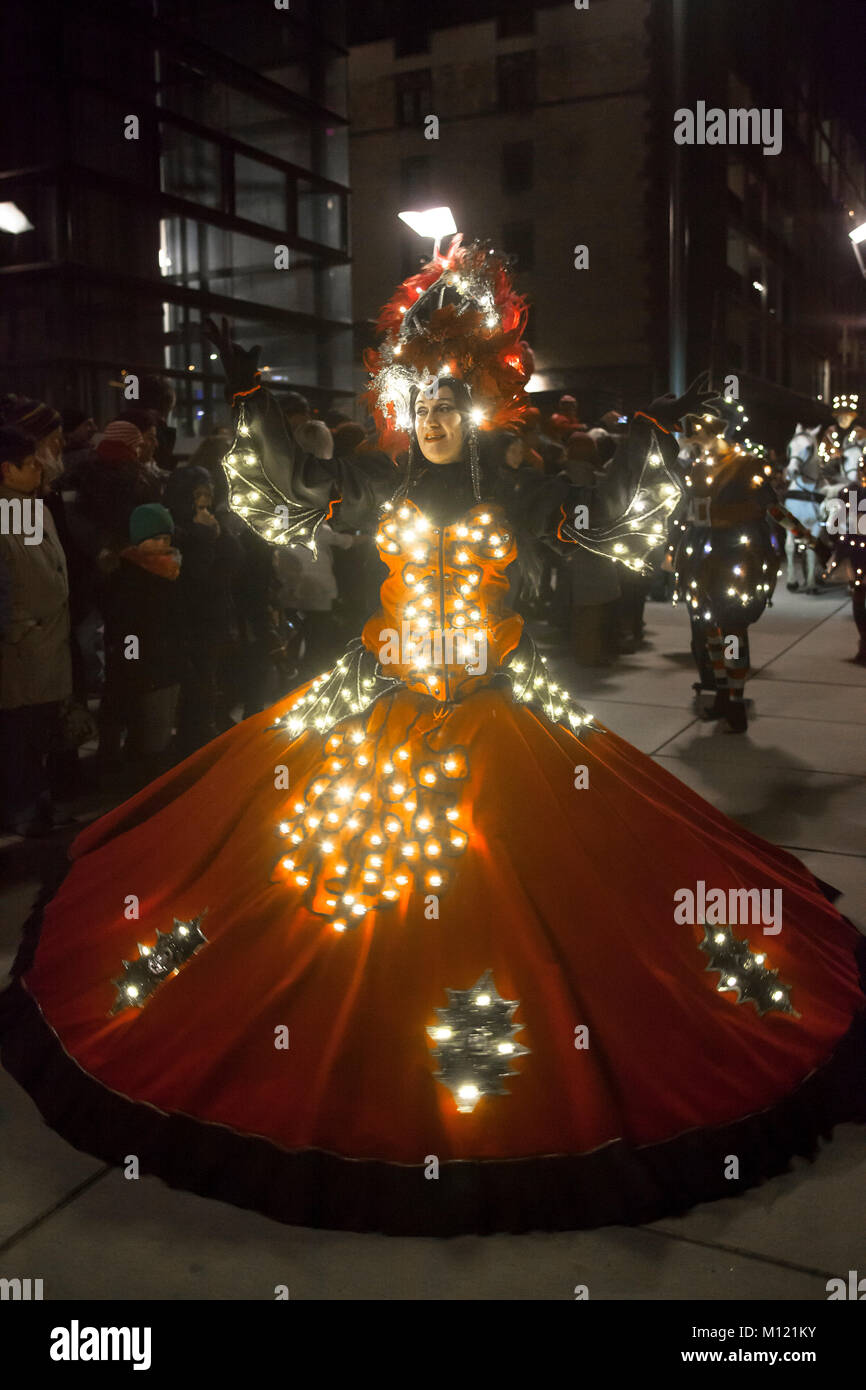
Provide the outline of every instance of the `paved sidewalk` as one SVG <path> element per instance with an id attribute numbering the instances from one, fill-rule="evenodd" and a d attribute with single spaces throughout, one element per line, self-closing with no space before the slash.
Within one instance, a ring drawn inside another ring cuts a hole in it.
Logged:
<path id="1" fill-rule="evenodd" d="M 46 1299 L 273 1299 L 276 1284 L 288 1285 L 292 1299 L 572 1299 L 575 1284 L 588 1284 L 591 1299 L 825 1299 L 826 1279 L 866 1268 L 866 1137 L 858 1127 L 842 1126 L 814 1166 L 798 1160 L 790 1173 L 735 1199 L 702 1205 L 684 1217 L 640 1228 L 611 1227 L 589 1232 L 452 1239 L 396 1239 L 285 1227 L 231 1207 L 175 1191 L 148 1177 L 134 1183 L 66 1145 L 43 1125 L 30 1100 L 0 1072 L 0 1276 L 43 1278 Z M 752 721 L 745 737 L 700 721 L 693 707 L 687 619 L 682 610 L 647 605 L 650 647 L 602 672 L 579 671 L 565 659 L 550 659 L 562 682 L 600 718 L 742 824 L 797 854 L 815 873 L 844 891 L 838 906 L 866 932 L 866 671 L 849 663 L 857 642 L 847 600 L 837 594 L 792 597 L 783 590 L 752 633 Z M 0 841 L 0 975 L 8 971 L 21 925 L 38 888 L 43 846 Z"/>

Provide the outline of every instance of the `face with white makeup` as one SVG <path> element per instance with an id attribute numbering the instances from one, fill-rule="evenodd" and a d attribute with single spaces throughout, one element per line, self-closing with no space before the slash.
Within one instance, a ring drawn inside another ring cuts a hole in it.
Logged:
<path id="1" fill-rule="evenodd" d="M 428 462 L 435 464 L 446 464 L 458 461 L 462 457 L 467 431 L 467 421 L 465 411 L 457 401 L 454 384 L 439 382 L 434 394 L 429 396 L 419 390 L 414 407 L 414 427 L 421 453 Z"/>

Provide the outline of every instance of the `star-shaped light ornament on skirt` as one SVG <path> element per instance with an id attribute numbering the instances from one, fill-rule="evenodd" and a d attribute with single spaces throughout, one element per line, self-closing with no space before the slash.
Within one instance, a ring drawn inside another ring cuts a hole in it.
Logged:
<path id="1" fill-rule="evenodd" d="M 154 946 L 138 944 L 139 956 L 134 962 L 122 961 L 123 977 L 113 981 L 118 991 L 115 1003 L 111 1011 L 112 1016 L 129 1007 L 142 1007 L 160 984 L 178 971 L 207 941 L 200 928 L 204 913 L 186 922 L 175 917 L 172 932 L 159 932 Z"/>
<path id="2" fill-rule="evenodd" d="M 790 987 L 778 981 L 778 970 L 772 970 L 765 964 L 766 958 L 763 952 L 752 952 L 747 941 L 735 937 L 728 926 L 704 924 L 705 937 L 698 947 L 710 957 L 706 971 L 720 971 L 721 977 L 717 989 L 721 992 L 736 991 L 736 1003 L 753 1002 L 761 1015 L 771 1011 L 777 1011 L 800 1016 L 790 1003 Z"/>
<path id="3" fill-rule="evenodd" d="M 448 989 L 449 1007 L 435 1010 L 439 1023 L 427 1028 L 428 1036 L 438 1044 L 432 1055 L 439 1065 L 437 1076 L 453 1094 L 460 1113 L 471 1113 L 482 1096 L 509 1094 L 501 1079 L 514 1074 L 509 1063 L 517 1056 L 527 1054 L 530 1050 L 514 1040 L 514 1035 L 525 1026 L 510 1022 L 520 1001 L 504 1000 L 496 991 L 491 971 L 486 971 L 471 989 L 463 991 Z"/>

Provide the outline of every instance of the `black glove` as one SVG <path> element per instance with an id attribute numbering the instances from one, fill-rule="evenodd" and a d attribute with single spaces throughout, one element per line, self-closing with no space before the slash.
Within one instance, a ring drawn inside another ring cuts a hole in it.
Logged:
<path id="1" fill-rule="evenodd" d="M 706 389 L 709 374 L 705 371 L 691 383 L 684 395 L 678 398 L 669 393 L 652 402 L 646 413 L 654 418 L 665 428 L 672 430 L 679 428 L 685 416 L 709 414 L 717 418 L 722 414 L 714 403 L 721 400 L 715 391 Z"/>
<path id="2" fill-rule="evenodd" d="M 834 546 L 819 536 L 815 541 L 814 547 L 817 563 L 825 570 L 834 552 Z"/>
<path id="3" fill-rule="evenodd" d="M 260 344 L 246 350 L 232 339 L 229 321 L 224 316 L 219 327 L 214 319 L 207 318 L 202 321 L 202 334 L 218 351 L 226 378 L 226 400 L 231 401 L 236 393 L 249 390 L 257 385 L 258 375 L 258 361 L 261 351 Z"/>

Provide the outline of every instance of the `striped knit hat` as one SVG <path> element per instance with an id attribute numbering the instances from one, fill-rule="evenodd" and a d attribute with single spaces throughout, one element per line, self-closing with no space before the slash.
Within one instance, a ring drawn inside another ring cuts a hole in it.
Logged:
<path id="1" fill-rule="evenodd" d="M 97 455 L 105 461 L 114 462 L 137 460 L 139 447 L 143 441 L 143 435 L 133 423 L 123 420 L 114 420 L 107 425 L 96 448 Z"/>
<path id="2" fill-rule="evenodd" d="M 62 424 L 60 413 L 45 403 L 19 395 L 9 394 L 0 399 L 0 423 L 5 426 L 13 426 L 20 429 L 37 442 L 49 435 Z"/>

